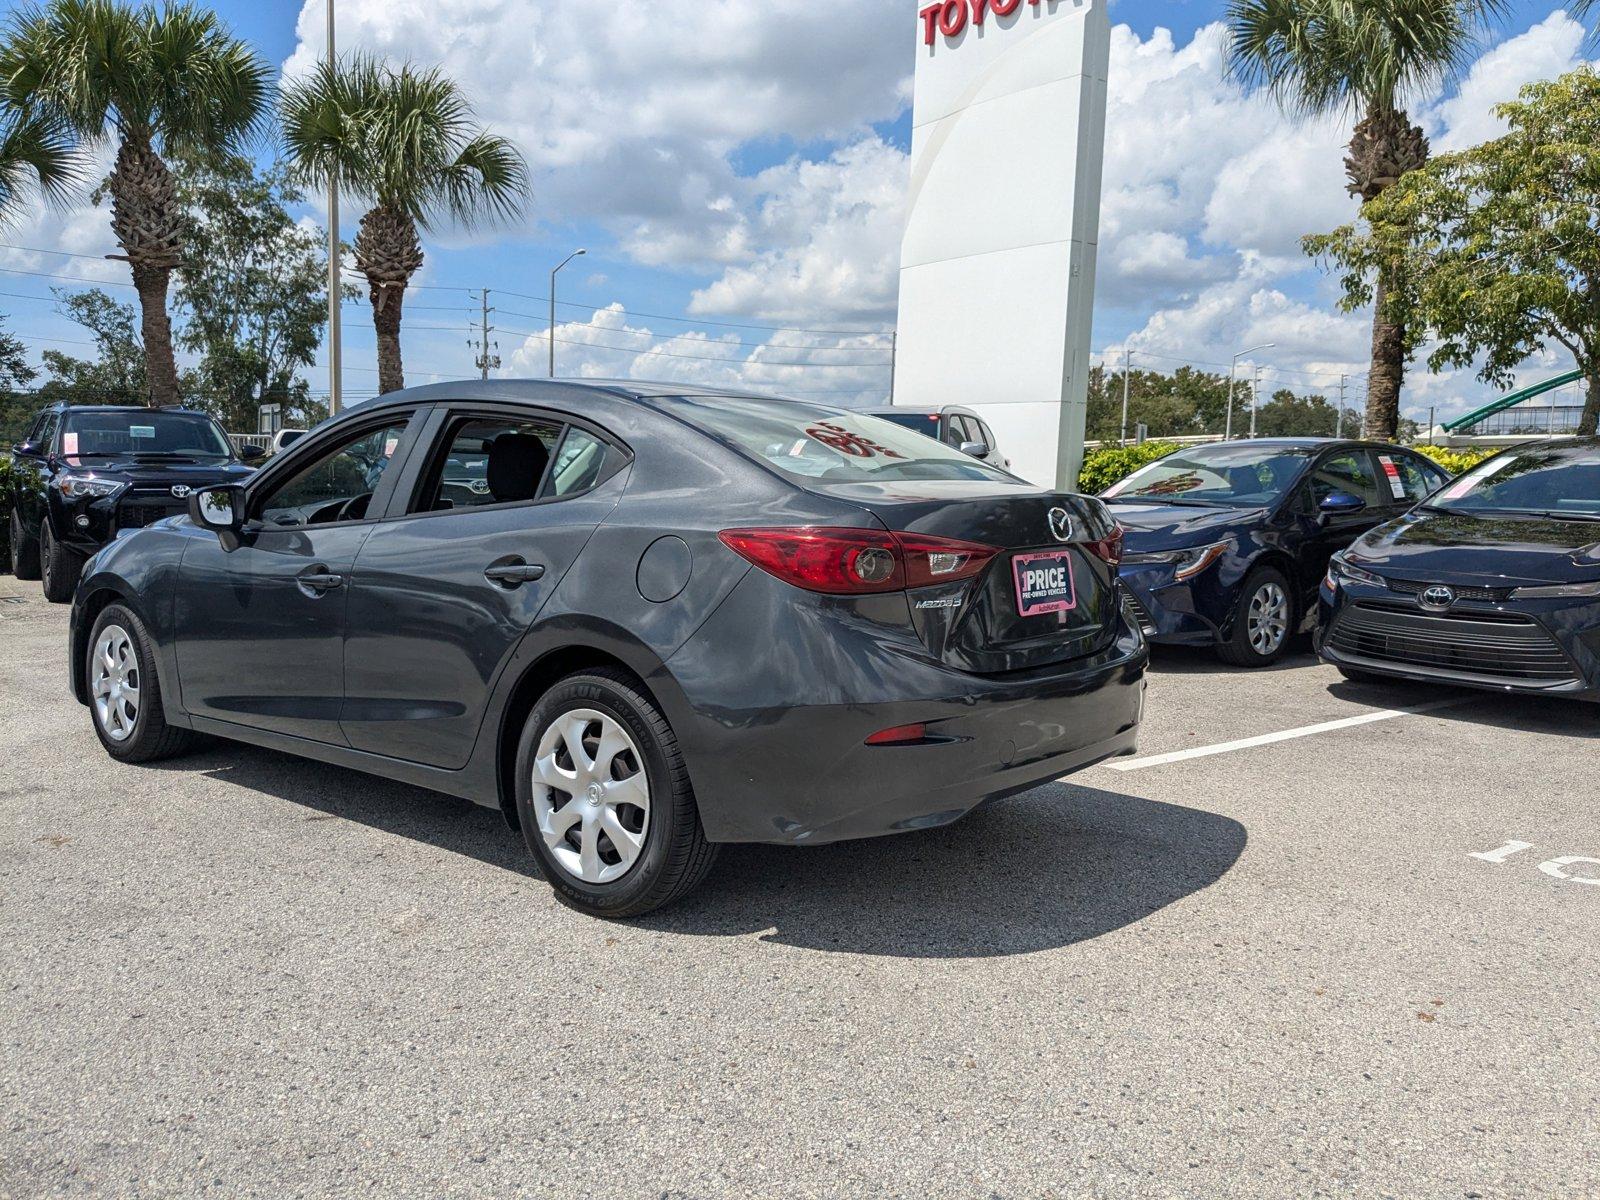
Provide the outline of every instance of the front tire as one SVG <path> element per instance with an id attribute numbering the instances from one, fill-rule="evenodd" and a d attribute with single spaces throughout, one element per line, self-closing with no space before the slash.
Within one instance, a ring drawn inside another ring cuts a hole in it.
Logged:
<path id="1" fill-rule="evenodd" d="M 35 581 L 40 579 L 40 554 L 37 540 L 27 534 L 17 511 L 13 510 L 9 520 L 10 561 L 13 575 L 19 580 Z"/>
<path id="2" fill-rule="evenodd" d="M 65 603 L 71 600 L 81 573 L 83 560 L 78 554 L 63 544 L 54 536 L 48 517 L 41 525 L 39 541 L 43 589 L 46 600 L 55 603 Z"/>
<path id="3" fill-rule="evenodd" d="M 1242 590 L 1230 637 L 1218 646 L 1219 657 L 1229 664 L 1250 668 L 1262 668 L 1277 662 L 1286 650 L 1292 629 L 1294 610 L 1289 581 L 1281 571 L 1273 567 L 1259 567 L 1248 575 Z"/>
<path id="4" fill-rule="evenodd" d="M 515 790 L 518 815 L 525 840 L 560 900 L 587 914 L 613 919 L 638 916 L 678 900 L 699 885 L 715 860 L 717 847 L 706 840 L 676 736 L 655 703 L 633 678 L 618 670 L 598 669 L 563 678 L 541 697 L 527 718 L 517 750 Z"/>
<path id="5" fill-rule="evenodd" d="M 149 762 L 174 756 L 188 750 L 195 736 L 190 730 L 170 725 L 166 720 L 153 643 L 140 619 L 124 605 L 114 604 L 101 611 L 92 628 L 85 665 L 87 689 L 94 729 L 106 751 L 116 760 L 129 763 Z"/>

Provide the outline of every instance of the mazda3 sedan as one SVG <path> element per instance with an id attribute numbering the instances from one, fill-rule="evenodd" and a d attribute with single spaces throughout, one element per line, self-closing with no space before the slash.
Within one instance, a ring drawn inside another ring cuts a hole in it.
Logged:
<path id="1" fill-rule="evenodd" d="M 1268 666 L 1282 657 L 1294 633 L 1311 629 L 1317 618 L 1317 589 L 1332 555 L 1371 529 L 1400 515 L 1449 480 L 1450 476 L 1430 460 L 1398 446 L 1329 439 L 1301 438 L 1240 441 L 1188 447 L 1147 465 L 1102 493 L 1116 520 L 1128 530 L 1120 576 L 1149 638 L 1158 643 L 1212 645 L 1224 662 L 1247 667 Z"/>
<path id="2" fill-rule="evenodd" d="M 807 404 L 664 385 L 499 381 L 422 387 L 361 405 L 309 434 L 245 482 L 197 491 L 189 512 L 118 540 L 90 561 L 75 596 L 71 633 L 72 685 L 108 753 L 125 762 L 179 753 L 197 733 L 237 739 L 454 794 L 503 811 L 563 901 L 604 917 L 640 914 L 683 895 L 706 874 L 719 842 L 813 844 L 937 827 L 979 804 L 1136 749 L 1148 649 L 1124 611 L 1117 573 L 1121 532 L 1098 499 L 1044 491 L 939 442 L 873 417 Z"/>
<path id="3" fill-rule="evenodd" d="M 1352 678 L 1391 676 L 1504 691 L 1560 695 L 1600 701 L 1600 438 L 1554 440 L 1512 448 L 1482 463 L 1403 518 L 1371 532 L 1333 559 L 1322 589 L 1321 656 Z"/>

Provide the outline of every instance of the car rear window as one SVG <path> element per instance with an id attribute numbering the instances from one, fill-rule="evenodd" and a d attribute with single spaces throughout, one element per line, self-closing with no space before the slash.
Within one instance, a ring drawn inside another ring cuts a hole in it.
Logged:
<path id="1" fill-rule="evenodd" d="M 927 436 L 880 417 L 803 403 L 752 397 L 684 396 L 662 400 L 665 406 L 719 440 L 789 476 L 800 480 L 839 483 L 918 480 L 1014 481 L 1014 477 Z"/>

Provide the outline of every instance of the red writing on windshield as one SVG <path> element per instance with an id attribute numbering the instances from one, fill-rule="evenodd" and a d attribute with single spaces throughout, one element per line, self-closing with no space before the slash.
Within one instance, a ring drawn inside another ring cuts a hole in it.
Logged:
<path id="1" fill-rule="evenodd" d="M 889 458 L 904 459 L 902 455 L 873 441 L 864 435 L 852 432 L 839 425 L 825 422 L 805 430 L 808 436 L 845 454 L 868 459 L 879 455 Z"/>

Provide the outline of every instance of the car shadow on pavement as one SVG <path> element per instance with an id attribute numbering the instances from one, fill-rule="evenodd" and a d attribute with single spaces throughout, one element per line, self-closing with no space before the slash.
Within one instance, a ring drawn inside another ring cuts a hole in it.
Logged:
<path id="1" fill-rule="evenodd" d="M 1319 661 L 1313 652 L 1309 635 L 1300 635 L 1292 640 L 1287 651 L 1279 661 L 1264 667 L 1241 668 L 1223 662 L 1212 646 L 1152 645 L 1151 669 L 1153 674 L 1196 675 L 1223 674 L 1254 676 L 1302 669 L 1317 666 Z"/>
<path id="2" fill-rule="evenodd" d="M 1339 699 L 1368 707 L 1404 709 L 1444 701 L 1460 701 L 1453 705 L 1428 711 L 1431 718 L 1496 728 L 1511 732 L 1524 732 L 1589 739 L 1600 739 L 1600 704 L 1567 698 L 1499 693 L 1402 680 L 1363 681 L 1341 680 L 1328 686 L 1328 694 Z"/>
<path id="3" fill-rule="evenodd" d="M 953 825 L 917 833 L 814 847 L 728 845 L 700 889 L 678 904 L 634 922 L 647 929 L 692 936 L 765 935 L 765 940 L 811 949 L 903 957 L 955 958 L 1009 955 L 1073 945 L 1129 925 L 1213 884 L 1235 864 L 1249 839 L 1241 823 L 1214 813 L 1076 785 L 1054 783 L 981 807 Z M 539 876 L 519 834 L 509 829 L 498 812 L 438 793 L 241 744 L 219 742 L 156 769 L 193 771 L 309 809 L 305 820 L 344 819 L 528 876 Z"/>
<path id="4" fill-rule="evenodd" d="M 827 951 L 919 958 L 960 958 L 1008 955 L 1069 946 L 1133 924 L 1217 881 L 1238 860 L 1248 840 L 1242 824 L 1218 814 L 1077 785 L 1055 783 L 982 807 L 951 826 L 929 831 L 811 848 L 727 845 L 703 888 L 673 907 L 641 919 L 648 928 L 693 935 L 741 935 L 765 931 L 764 941 Z"/>

